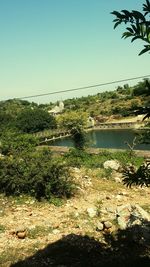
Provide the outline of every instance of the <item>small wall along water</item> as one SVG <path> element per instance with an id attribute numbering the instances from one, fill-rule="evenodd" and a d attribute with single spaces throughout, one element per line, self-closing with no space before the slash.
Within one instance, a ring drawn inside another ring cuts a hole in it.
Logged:
<path id="1" fill-rule="evenodd" d="M 100 129 L 102 130 L 92 130 L 87 133 L 87 136 L 89 141 L 89 145 L 90 147 L 101 148 L 106 148 L 123 149 L 127 149 L 129 148 L 126 143 L 126 142 L 132 145 L 134 139 L 137 134 L 137 131 L 130 129 L 108 129 L 104 130 Z M 65 138 L 59 139 L 48 142 L 49 145 L 56 146 L 60 146 L 73 147 L 73 142 L 70 136 Z M 134 149 L 141 150 L 150 150 L 150 144 L 137 144 L 134 148 Z"/>

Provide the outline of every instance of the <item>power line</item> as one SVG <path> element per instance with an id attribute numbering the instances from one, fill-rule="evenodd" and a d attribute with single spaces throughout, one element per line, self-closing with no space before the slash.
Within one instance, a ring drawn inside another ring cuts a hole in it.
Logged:
<path id="1" fill-rule="evenodd" d="M 69 92 L 81 90 L 85 90 L 86 89 L 99 87 L 107 85 L 111 85 L 112 84 L 124 82 L 129 81 L 150 77 L 150 75 L 145 75 L 143 76 L 135 77 L 119 80 L 103 83 L 102 83 L 86 86 L 74 88 L 58 91 L 56 91 L 48 93 L 40 94 L 32 95 L 28 96 L 18 97 L 15 99 L 24 99 L 33 98 L 45 96 L 56 94 L 64 93 Z"/>

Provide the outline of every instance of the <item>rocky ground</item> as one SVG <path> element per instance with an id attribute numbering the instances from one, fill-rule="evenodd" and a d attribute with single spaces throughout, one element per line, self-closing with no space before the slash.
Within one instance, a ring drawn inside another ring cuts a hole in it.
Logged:
<path id="1" fill-rule="evenodd" d="M 118 243 L 112 238 L 118 229 L 122 231 L 126 230 L 127 225 L 123 226 L 119 225 L 118 216 L 124 216 L 122 219 L 129 223 L 129 215 L 136 215 L 131 213 L 131 209 L 135 209 L 137 203 L 146 212 L 130 222 L 130 226 L 142 226 L 146 219 L 147 232 L 142 233 L 134 236 L 132 241 L 136 247 L 134 251 L 137 251 L 137 247 L 142 246 L 142 251 L 147 251 L 144 253 L 149 253 L 150 236 L 150 228 L 148 224 L 150 208 L 150 188 L 141 188 L 135 187 L 131 189 L 124 186 L 121 182 L 120 174 L 115 172 L 110 179 L 99 179 L 99 170 L 88 170 L 74 168 L 73 171 L 76 182 L 78 182 L 78 192 L 74 197 L 68 200 L 64 200 L 62 204 L 57 200 L 56 205 L 45 202 L 38 202 L 33 199 L 22 196 L 18 198 L 7 198 L 1 195 L 0 200 L 0 266 L 8 267 L 21 260 L 23 261 L 13 266 L 57 266 L 61 267 L 70 266 L 109 266 L 107 262 L 109 256 L 109 264 L 114 258 L 116 263 L 110 266 L 127 266 L 119 263 L 118 256 L 123 257 L 120 251 L 122 240 Z M 57 251 L 57 257 L 54 257 L 55 251 L 49 252 L 51 256 L 42 256 L 38 253 L 46 253 L 48 247 Z M 121 215 L 117 214 L 119 207 L 123 208 Z M 126 252 L 129 255 L 133 244 L 129 244 L 131 245 Z M 65 252 L 62 249 L 61 244 L 66 244 L 66 239 L 68 246 L 63 245 Z M 149 266 L 145 260 L 143 265 L 136 266 Z M 104 263 L 106 261 L 108 265 L 99 265 Z M 145 243 L 144 238 L 148 238 Z M 70 253 L 68 247 L 72 249 Z M 95 247 L 95 251 L 90 249 Z M 130 260 L 130 255 L 126 259 Z M 31 257 L 27 261 L 26 257 Z M 89 261 L 85 261 L 89 256 Z"/>

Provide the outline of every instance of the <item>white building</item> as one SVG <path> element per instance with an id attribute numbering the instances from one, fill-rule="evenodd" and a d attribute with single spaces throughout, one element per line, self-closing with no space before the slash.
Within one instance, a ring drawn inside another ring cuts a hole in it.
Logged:
<path id="1" fill-rule="evenodd" d="M 64 109 L 64 104 L 61 100 L 59 103 L 59 105 L 57 105 L 52 109 L 47 112 L 52 115 L 56 115 L 62 113 Z"/>

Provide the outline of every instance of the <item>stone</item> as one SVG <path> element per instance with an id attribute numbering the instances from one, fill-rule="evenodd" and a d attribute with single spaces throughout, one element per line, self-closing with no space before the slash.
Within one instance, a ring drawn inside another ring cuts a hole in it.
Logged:
<path id="1" fill-rule="evenodd" d="M 109 221 L 105 221 L 104 223 L 104 227 L 108 229 L 112 227 L 112 223 Z"/>
<path id="2" fill-rule="evenodd" d="M 121 166 L 119 162 L 116 160 L 109 160 L 105 161 L 103 165 L 105 169 L 109 169 L 109 168 L 113 170 L 118 171 L 119 170 Z"/>
<path id="3" fill-rule="evenodd" d="M 53 231 L 53 235 L 54 233 L 55 235 L 60 233 L 60 230 L 56 229 L 54 229 Z"/>
<path id="4" fill-rule="evenodd" d="M 25 238 L 27 234 L 26 235 L 26 231 L 22 232 L 19 232 L 16 234 L 19 239 L 24 239 Z"/>
<path id="5" fill-rule="evenodd" d="M 121 229 L 126 229 L 127 227 L 131 227 L 135 225 L 142 225 L 146 223 L 146 222 L 150 222 L 150 215 L 143 209 L 138 205 L 137 204 L 133 205 L 129 204 L 118 206 L 116 210 L 117 221 L 120 228 Z"/>
<path id="6" fill-rule="evenodd" d="M 87 209 L 87 214 L 88 212 L 89 217 L 93 218 L 94 217 L 97 215 L 97 209 L 92 207 L 91 207 Z"/>
<path id="7" fill-rule="evenodd" d="M 132 215 L 138 218 L 139 219 L 147 221 L 150 221 L 150 214 L 142 208 L 137 204 L 134 206 L 132 206 Z"/>
<path id="8" fill-rule="evenodd" d="M 16 234 L 20 232 L 25 232 L 26 230 L 26 228 L 24 227 L 20 227 L 15 230 Z"/>
<path id="9" fill-rule="evenodd" d="M 23 227 L 19 227 L 21 228 L 18 228 L 14 231 L 16 235 L 19 239 L 24 239 L 27 235 L 27 230 Z"/>
<path id="10" fill-rule="evenodd" d="M 105 228 L 104 227 L 103 223 L 99 222 L 98 222 L 96 227 L 96 231 L 101 231 Z"/>
<path id="11" fill-rule="evenodd" d="M 79 217 L 79 213 L 77 212 L 74 213 L 75 218 Z"/>
<path id="12" fill-rule="evenodd" d="M 123 196 L 118 194 L 116 197 L 116 200 L 121 201 L 123 200 Z"/>
<path id="13" fill-rule="evenodd" d="M 125 204 L 127 205 L 122 205 L 117 207 L 116 211 L 117 221 L 120 229 L 126 229 L 127 227 L 128 222 L 130 217 L 131 212 L 132 208 L 131 210 L 131 205 L 129 204 Z"/>

